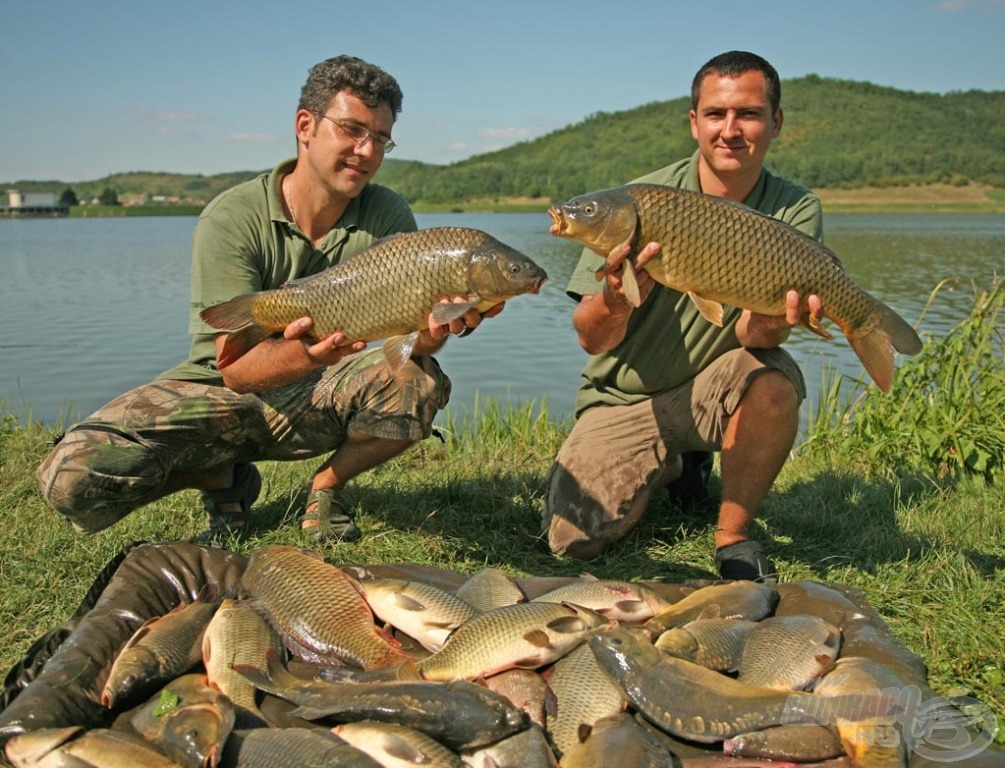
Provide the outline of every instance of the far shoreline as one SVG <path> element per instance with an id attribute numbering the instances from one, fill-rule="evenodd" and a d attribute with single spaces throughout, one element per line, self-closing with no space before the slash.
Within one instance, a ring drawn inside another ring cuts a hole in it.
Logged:
<path id="1" fill-rule="evenodd" d="M 821 188 L 812 191 L 821 199 L 825 214 L 872 214 L 1005 213 L 1005 189 L 973 184 L 963 185 L 934 184 L 902 187 L 842 189 Z M 545 213 L 553 202 L 547 198 L 514 198 L 498 197 L 436 203 L 417 202 L 410 205 L 415 213 Z M 149 204 L 145 205 L 105 205 L 73 206 L 68 214 L 72 218 L 88 218 L 124 216 L 198 216 L 204 206 L 189 204 Z"/>

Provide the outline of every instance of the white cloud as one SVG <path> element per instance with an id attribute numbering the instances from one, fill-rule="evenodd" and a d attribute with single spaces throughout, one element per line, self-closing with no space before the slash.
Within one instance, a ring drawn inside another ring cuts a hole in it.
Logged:
<path id="1" fill-rule="evenodd" d="M 516 140 L 525 138 L 531 135 L 531 131 L 525 128 L 509 127 L 497 128 L 493 127 L 478 129 L 477 134 L 480 138 L 502 140 Z"/>
<path id="2" fill-rule="evenodd" d="M 278 137 L 273 134 L 239 133 L 227 135 L 227 139 L 231 141 L 244 142 L 261 142 L 263 143 L 276 141 Z"/>
<path id="3" fill-rule="evenodd" d="M 469 147 L 468 143 L 462 142 L 456 142 L 448 145 L 447 150 L 451 152 L 464 152 L 468 151 Z"/>

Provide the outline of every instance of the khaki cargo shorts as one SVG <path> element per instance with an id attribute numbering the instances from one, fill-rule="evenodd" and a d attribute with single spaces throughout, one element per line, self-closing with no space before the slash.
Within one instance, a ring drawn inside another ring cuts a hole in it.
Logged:
<path id="1" fill-rule="evenodd" d="M 763 350 L 738 349 L 723 355 L 693 379 L 670 391 L 633 405 L 595 407 L 580 415 L 550 469 L 542 528 L 554 553 L 576 555 L 578 550 L 591 551 L 622 538 L 637 526 L 652 493 L 680 476 L 680 454 L 686 451 L 720 451 L 725 425 L 753 378 L 768 370 L 779 370 L 791 380 L 801 400 L 805 398 L 805 385 L 797 364 L 786 351 L 776 348 Z"/>
<path id="2" fill-rule="evenodd" d="M 37 470 L 38 487 L 49 502 L 81 532 L 92 533 L 112 525 L 133 510 L 176 490 L 169 480 L 171 473 L 199 472 L 238 462 L 306 459 L 334 452 L 351 432 L 387 439 L 417 441 L 430 436 L 435 415 L 449 400 L 451 384 L 433 357 L 410 361 L 393 373 L 379 348 L 364 351 L 279 390 L 256 394 L 239 394 L 221 385 L 166 380 L 154 381 L 123 394 L 81 422 L 72 425 Z"/>

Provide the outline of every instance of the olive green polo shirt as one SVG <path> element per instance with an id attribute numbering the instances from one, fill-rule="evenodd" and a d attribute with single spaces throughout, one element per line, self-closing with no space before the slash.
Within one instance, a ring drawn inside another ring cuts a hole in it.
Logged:
<path id="1" fill-rule="evenodd" d="M 271 172 L 242 183 L 220 194 L 201 213 L 192 240 L 191 305 L 188 329 L 193 338 L 189 357 L 185 362 L 160 375 L 161 379 L 223 382 L 216 365 L 214 335 L 219 331 L 206 324 L 199 315 L 202 310 L 242 294 L 276 288 L 288 281 L 317 273 L 355 255 L 388 234 L 417 230 L 416 219 L 404 198 L 387 188 L 370 183 L 349 204 L 344 214 L 316 249 L 308 236 L 284 216 L 280 181 L 295 165 L 296 159 L 281 163 Z"/>
<path id="2" fill-rule="evenodd" d="M 725 327 L 719 328 L 705 320 L 687 295 L 657 284 L 645 302 L 631 314 L 624 340 L 615 348 L 605 353 L 590 356 L 584 368 L 576 403 L 576 416 L 593 406 L 633 404 L 675 388 L 692 378 L 722 354 L 740 346 L 734 331 L 741 310 L 726 306 L 724 315 Z M 818 198 L 805 188 L 765 169 L 754 188 L 744 201 L 746 205 L 780 220 L 819 240 L 823 239 L 821 206 Z M 698 174 L 699 151 L 692 156 L 635 180 L 640 183 L 656 183 L 701 192 Z M 601 289 L 595 274 L 604 259 L 586 248 L 567 286 L 567 293 L 576 301 Z"/>

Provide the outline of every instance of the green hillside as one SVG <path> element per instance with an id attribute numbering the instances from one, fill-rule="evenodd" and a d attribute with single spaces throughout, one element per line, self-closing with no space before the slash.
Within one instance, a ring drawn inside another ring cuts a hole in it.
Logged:
<path id="1" fill-rule="evenodd" d="M 1005 91 L 972 91 L 941 94 L 904 91 L 865 83 L 808 76 L 783 82 L 784 129 L 768 156 L 769 166 L 812 189 L 882 187 L 935 183 L 961 185 L 973 182 L 1005 189 Z M 469 200 L 525 197 L 559 199 L 590 190 L 618 184 L 692 153 L 694 146 L 688 125 L 689 98 L 683 97 L 614 113 L 596 113 L 585 120 L 539 138 L 445 166 L 388 158 L 376 180 L 399 191 L 413 204 L 450 204 Z M 207 176 L 144 172 L 120 173 L 89 182 L 23 181 L 5 182 L 4 187 L 57 190 L 72 186 L 80 200 L 95 198 L 109 186 L 123 198 L 148 201 L 163 198 L 203 202 L 230 186 L 262 170 Z"/>

